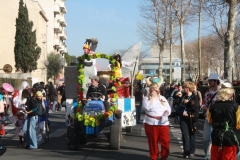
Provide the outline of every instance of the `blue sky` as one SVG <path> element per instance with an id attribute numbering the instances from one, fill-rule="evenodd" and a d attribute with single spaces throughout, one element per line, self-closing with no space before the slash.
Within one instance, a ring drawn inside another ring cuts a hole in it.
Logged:
<path id="1" fill-rule="evenodd" d="M 97 38 L 99 41 L 98 46 L 96 51 L 101 53 L 112 54 L 118 50 L 125 50 L 141 40 L 137 33 L 137 24 L 140 20 L 140 17 L 138 7 L 141 1 L 142 0 L 67 0 L 66 3 L 67 13 L 65 16 L 67 23 L 67 41 L 66 41 L 68 53 L 72 55 L 78 56 L 83 54 L 82 48 L 86 38 Z M 191 27 L 187 29 L 188 33 L 186 37 L 185 36 L 186 40 L 192 39 L 197 37 L 197 27 Z M 143 44 L 142 47 L 143 50 L 149 49 L 149 47 Z"/>

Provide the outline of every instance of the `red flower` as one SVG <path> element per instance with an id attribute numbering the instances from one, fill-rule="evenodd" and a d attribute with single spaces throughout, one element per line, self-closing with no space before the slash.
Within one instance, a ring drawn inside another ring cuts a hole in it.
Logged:
<path id="1" fill-rule="evenodd" d="M 112 93 L 111 92 L 110 97 L 113 98 L 114 94 Z"/>
<path id="2" fill-rule="evenodd" d="M 118 83 L 115 82 L 114 85 L 116 87 L 118 87 Z"/>

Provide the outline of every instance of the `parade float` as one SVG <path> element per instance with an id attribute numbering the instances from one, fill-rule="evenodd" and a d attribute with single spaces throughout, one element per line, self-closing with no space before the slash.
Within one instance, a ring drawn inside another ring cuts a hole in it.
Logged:
<path id="1" fill-rule="evenodd" d="M 68 149 L 77 149 L 80 143 L 86 143 L 89 138 L 96 137 L 102 133 L 106 136 L 111 148 L 118 150 L 120 147 L 121 136 L 123 127 L 127 129 L 127 131 L 131 131 L 131 127 L 136 125 L 135 98 L 131 94 L 131 84 L 133 84 L 133 80 L 131 79 L 132 71 L 130 76 L 117 79 L 114 74 L 116 69 L 114 57 L 111 55 L 95 52 L 98 43 L 98 39 L 87 39 L 83 46 L 84 54 L 78 57 L 77 58 L 78 62 L 76 66 L 71 66 L 65 67 L 65 82 L 66 86 L 65 90 L 66 98 L 66 119 L 69 123 L 67 134 L 68 140 Z M 90 83 L 89 77 L 94 75 L 98 75 L 100 81 L 106 88 L 109 94 L 108 93 L 110 107 L 106 111 L 103 103 L 100 99 L 102 93 L 95 93 L 92 97 L 91 101 L 86 101 L 86 93 Z M 96 63 L 96 59 L 106 59 L 111 66 L 111 70 L 107 71 L 97 71 Z"/>

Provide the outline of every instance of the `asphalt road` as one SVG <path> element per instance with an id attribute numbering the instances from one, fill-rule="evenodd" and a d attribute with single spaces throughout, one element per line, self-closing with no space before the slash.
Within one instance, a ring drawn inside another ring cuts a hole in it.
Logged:
<path id="1" fill-rule="evenodd" d="M 7 124 L 6 127 L 7 134 L 2 137 L 1 143 L 8 148 L 7 149 L 6 153 L 0 157 L 0 159 L 13 160 L 21 159 L 28 160 L 38 160 L 42 159 L 49 160 L 115 160 L 146 160 L 150 159 L 149 156 L 148 144 L 146 136 L 144 132 L 143 124 L 139 124 L 133 128 L 132 132 L 126 133 L 123 129 L 123 136 L 120 150 L 114 150 L 110 149 L 109 144 L 105 136 L 101 135 L 97 138 L 92 140 L 85 145 L 81 145 L 77 151 L 69 151 L 67 147 L 66 132 L 65 120 L 64 111 L 53 113 L 50 114 L 51 125 L 50 130 L 50 139 L 49 144 L 47 143 L 40 145 L 38 150 L 29 150 L 22 148 L 18 147 L 18 138 L 13 136 L 14 131 L 13 128 L 13 124 Z M 181 133 L 178 124 L 173 124 L 173 118 L 170 117 L 170 135 L 171 139 L 169 160 L 175 160 L 182 159 L 182 148 Z M 200 119 L 198 125 L 198 131 L 196 135 L 196 150 L 195 157 L 191 158 L 198 160 L 203 159 L 202 134 L 203 125 L 203 121 L 204 120 Z"/>

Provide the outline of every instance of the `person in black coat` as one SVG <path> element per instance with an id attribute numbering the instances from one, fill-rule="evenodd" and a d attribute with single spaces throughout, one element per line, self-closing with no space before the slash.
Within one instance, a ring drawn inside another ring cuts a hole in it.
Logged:
<path id="1" fill-rule="evenodd" d="M 180 117 L 180 128 L 182 133 L 183 149 L 184 150 L 183 154 L 183 158 L 188 158 L 194 156 L 195 150 L 195 140 L 196 124 L 198 120 L 199 112 L 199 104 L 197 96 L 193 93 L 195 86 L 196 85 L 192 82 L 185 82 L 183 86 L 184 92 L 184 93 L 182 97 L 182 105 L 179 106 L 177 110 L 178 113 Z"/>
<path id="2" fill-rule="evenodd" d="M 213 106 L 209 109 L 208 116 L 209 123 L 211 123 L 213 129 L 211 135 L 212 142 L 211 153 L 211 159 L 232 159 L 230 160 L 236 159 L 237 150 L 239 149 L 239 143 L 236 134 L 236 130 L 238 126 L 239 122 L 237 122 L 237 118 L 239 121 L 239 112 L 238 105 L 234 100 L 233 102 L 233 97 L 235 92 L 230 83 L 225 83 L 224 83 L 222 88 L 218 91 L 217 98 L 217 100 Z M 229 85 L 226 88 L 225 84 Z"/>
<path id="3" fill-rule="evenodd" d="M 61 105 L 64 107 L 66 107 L 66 104 L 63 103 L 66 103 L 65 88 L 65 83 L 63 83 L 61 87 L 59 89 L 61 96 L 62 96 L 61 101 Z"/>
<path id="4" fill-rule="evenodd" d="M 55 109 L 55 106 L 56 108 L 58 96 L 57 91 L 55 87 L 52 82 L 50 82 L 49 87 L 49 92 L 48 96 L 50 101 L 50 103 L 52 106 L 52 110 L 54 113 Z"/>

